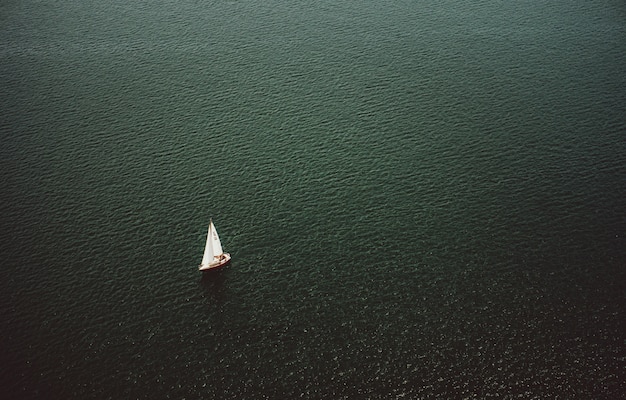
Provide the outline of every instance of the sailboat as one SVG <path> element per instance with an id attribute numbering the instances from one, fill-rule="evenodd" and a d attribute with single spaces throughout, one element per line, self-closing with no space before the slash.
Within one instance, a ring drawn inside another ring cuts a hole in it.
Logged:
<path id="1" fill-rule="evenodd" d="M 208 230 L 206 243 L 204 253 L 201 264 L 199 266 L 199 271 L 204 271 L 219 268 L 229 263 L 231 259 L 230 253 L 224 253 L 221 244 L 218 234 L 211 218 Z"/>

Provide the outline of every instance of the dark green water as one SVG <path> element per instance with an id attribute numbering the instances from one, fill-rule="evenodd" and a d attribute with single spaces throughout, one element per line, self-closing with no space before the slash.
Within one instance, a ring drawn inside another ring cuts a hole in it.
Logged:
<path id="1" fill-rule="evenodd" d="M 0 382 L 6 398 L 85 399 L 164 398 L 269 399 L 454 398 L 618 399 L 624 397 L 626 358 L 626 9 L 623 2 L 432 2 L 136 1 L 29 1 L 5 1 L 0 7 L 0 175 L 1 179 Z M 220 272 L 203 276 L 198 271 L 209 217 L 214 219 L 233 264 Z"/>

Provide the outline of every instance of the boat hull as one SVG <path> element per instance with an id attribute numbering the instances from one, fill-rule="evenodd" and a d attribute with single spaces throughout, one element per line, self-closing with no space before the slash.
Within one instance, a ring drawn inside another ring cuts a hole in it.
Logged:
<path id="1" fill-rule="evenodd" d="M 231 257 L 229 253 L 225 253 L 223 254 L 224 258 L 219 260 L 214 261 L 208 264 L 202 264 L 198 267 L 200 271 L 204 271 L 215 270 L 221 268 L 226 265 L 231 261 Z"/>

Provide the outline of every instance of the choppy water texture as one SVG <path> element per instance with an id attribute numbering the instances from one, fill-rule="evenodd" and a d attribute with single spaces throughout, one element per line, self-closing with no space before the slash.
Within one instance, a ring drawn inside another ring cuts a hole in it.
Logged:
<path id="1" fill-rule="evenodd" d="M 411 398 L 519 398 L 616 399 L 625 396 L 626 199 L 626 10 L 622 1 L 589 2 L 325 1 L 42 1 L 4 1 L 0 7 L 1 255 L 0 289 L 1 385 L 7 398 L 85 399 L 160 398 L 272 399 Z M 234 263 L 220 272 L 202 277 L 197 270 L 211 216 Z"/>

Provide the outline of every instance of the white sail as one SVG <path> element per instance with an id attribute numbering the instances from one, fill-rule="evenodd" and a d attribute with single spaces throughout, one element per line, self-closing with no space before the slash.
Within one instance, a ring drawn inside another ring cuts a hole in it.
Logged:
<path id="1" fill-rule="evenodd" d="M 203 265 L 207 265 L 211 262 L 213 261 L 214 255 L 212 235 L 213 225 L 212 220 L 208 229 L 207 238 L 204 253 L 201 264 Z"/>

